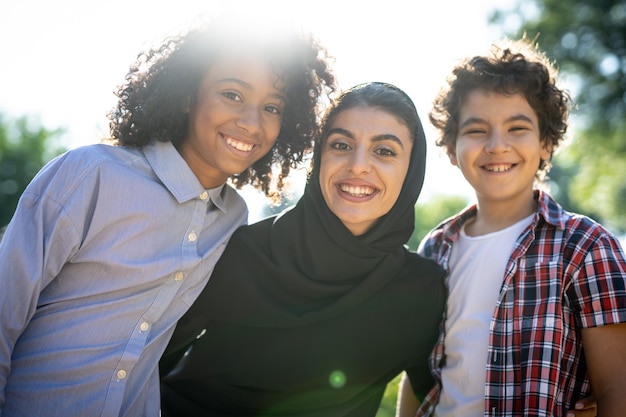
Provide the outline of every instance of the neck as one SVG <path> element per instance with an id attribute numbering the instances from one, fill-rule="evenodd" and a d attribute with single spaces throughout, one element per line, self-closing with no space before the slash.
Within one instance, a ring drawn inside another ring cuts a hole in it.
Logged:
<path id="1" fill-rule="evenodd" d="M 509 202 L 489 201 L 484 201 L 478 200 L 476 217 L 469 223 L 465 226 L 465 232 L 470 236 L 479 236 L 498 231 L 506 228 L 533 214 L 537 209 L 537 203 L 534 198 L 534 191 L 528 197 L 514 203 Z"/>

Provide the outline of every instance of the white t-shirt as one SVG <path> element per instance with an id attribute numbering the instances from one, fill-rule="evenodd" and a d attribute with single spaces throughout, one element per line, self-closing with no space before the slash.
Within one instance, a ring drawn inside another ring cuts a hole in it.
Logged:
<path id="1" fill-rule="evenodd" d="M 442 370 L 442 389 L 439 402 L 435 410 L 435 417 L 461 416 L 466 417 L 482 417 L 484 413 L 484 394 L 486 379 L 486 364 L 488 355 L 489 327 L 500 291 L 506 267 L 515 242 L 521 233 L 532 220 L 534 214 L 513 225 L 501 230 L 481 236 L 468 236 L 463 229 L 452 249 L 449 267 L 449 294 L 445 327 L 446 334 L 444 340 L 446 363 Z"/>

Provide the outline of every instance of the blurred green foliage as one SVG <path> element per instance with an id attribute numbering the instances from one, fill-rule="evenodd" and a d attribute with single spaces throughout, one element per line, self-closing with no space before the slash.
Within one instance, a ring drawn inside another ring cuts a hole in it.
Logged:
<path id="1" fill-rule="evenodd" d="M 49 130 L 41 126 L 40 122 L 25 116 L 15 119 L 7 119 L 0 114 L 0 227 L 5 226 L 12 217 L 20 196 L 28 184 L 45 163 L 55 156 L 63 152 L 64 148 L 52 146 L 52 140 L 63 133 L 63 129 Z"/>
<path id="2" fill-rule="evenodd" d="M 451 216 L 457 213 L 468 205 L 468 201 L 464 197 L 453 195 L 436 195 L 424 203 L 418 202 L 415 208 L 415 226 L 413 234 L 407 244 L 411 250 L 416 250 L 420 241 L 424 238 L 427 233 L 441 222 Z"/>
<path id="3" fill-rule="evenodd" d="M 395 415 L 397 401 L 398 389 L 401 377 L 401 374 L 389 383 L 385 392 L 378 411 L 375 417 L 394 417 Z"/>
<path id="4" fill-rule="evenodd" d="M 554 160 L 554 171 L 551 175 L 557 190 L 555 197 L 568 209 L 590 215 L 617 233 L 626 233 L 626 26 L 626 0 L 519 0 L 512 10 L 495 10 L 490 20 L 499 25 L 510 37 L 518 37 L 523 34 L 532 39 L 536 38 L 539 45 L 560 68 L 561 78 L 567 81 L 575 102 L 578 106 L 573 115 L 574 124 L 570 130 L 572 141 L 570 145 L 557 154 Z"/>

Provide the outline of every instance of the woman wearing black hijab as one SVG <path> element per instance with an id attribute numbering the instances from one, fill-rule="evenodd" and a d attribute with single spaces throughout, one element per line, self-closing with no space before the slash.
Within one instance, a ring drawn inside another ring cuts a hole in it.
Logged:
<path id="1" fill-rule="evenodd" d="M 343 416 L 366 417 L 375 415 L 387 383 L 405 369 L 409 374 L 415 393 L 421 397 L 432 384 L 427 359 L 436 339 L 444 304 L 443 271 L 436 264 L 408 251 L 405 245 L 413 231 L 415 204 L 423 183 L 426 154 L 424 133 L 414 105 L 404 91 L 385 83 L 365 83 L 343 93 L 327 112 L 322 125 L 321 141 L 316 144 L 313 167 L 303 196 L 295 206 L 279 215 L 239 229 L 233 236 L 202 293 L 180 322 L 162 360 L 162 394 L 162 416 L 279 416 L 316 417 Z M 176 364 L 171 361 L 186 350 L 186 354 Z"/>

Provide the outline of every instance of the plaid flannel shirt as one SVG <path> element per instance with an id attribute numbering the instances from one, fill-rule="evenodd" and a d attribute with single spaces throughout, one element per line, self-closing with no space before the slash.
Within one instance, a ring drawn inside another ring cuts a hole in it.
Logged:
<path id="1" fill-rule="evenodd" d="M 582 349 L 581 328 L 626 322 L 626 262 L 623 250 L 615 237 L 600 225 L 586 217 L 566 212 L 546 192 L 534 191 L 539 208 L 532 222 L 517 239 L 507 265 L 500 293 L 489 328 L 488 362 L 486 366 L 485 416 L 563 416 L 578 399 L 588 396 L 591 388 Z M 419 250 L 421 254 L 438 262 L 447 269 L 452 247 L 464 223 L 477 213 L 474 206 L 443 222 L 425 238 Z M 430 364 L 436 383 L 422 403 L 417 416 L 430 416 L 439 398 L 441 379 L 441 367 L 445 366 L 444 325 L 442 321 L 439 339 L 431 355 Z"/>

